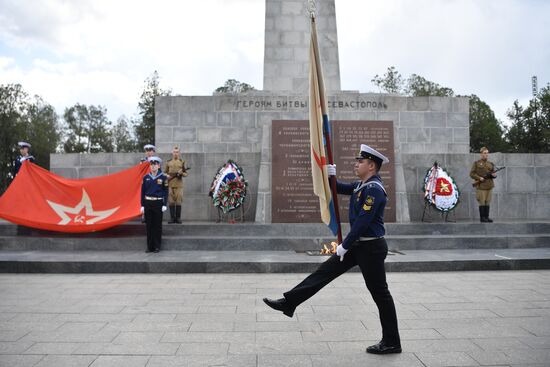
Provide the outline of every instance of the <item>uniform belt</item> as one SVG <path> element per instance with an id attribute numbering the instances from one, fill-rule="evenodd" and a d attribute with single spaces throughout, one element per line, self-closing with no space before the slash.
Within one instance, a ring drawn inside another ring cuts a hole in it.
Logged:
<path id="1" fill-rule="evenodd" d="M 371 241 L 383 238 L 384 237 L 360 237 L 358 241 Z"/>
<path id="2" fill-rule="evenodd" d="M 161 197 L 157 197 L 145 196 L 145 200 L 155 201 L 159 200 L 163 200 L 163 198 Z"/>

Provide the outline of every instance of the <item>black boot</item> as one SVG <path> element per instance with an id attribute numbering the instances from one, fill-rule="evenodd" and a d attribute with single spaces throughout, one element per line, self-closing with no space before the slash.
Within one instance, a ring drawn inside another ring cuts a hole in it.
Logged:
<path id="1" fill-rule="evenodd" d="M 176 209 L 175 219 L 175 223 L 181 224 L 182 223 L 181 218 L 181 205 L 176 205 L 175 209 Z"/>
<path id="2" fill-rule="evenodd" d="M 280 311 L 287 316 L 291 318 L 293 317 L 294 312 L 295 308 L 294 308 L 287 302 L 286 298 L 282 298 L 276 300 L 265 298 L 262 300 L 270 307 L 275 310 Z"/>
<path id="3" fill-rule="evenodd" d="M 367 353 L 378 354 L 382 354 L 401 353 L 402 351 L 400 343 L 394 344 L 388 344 L 384 341 L 382 341 L 377 344 L 368 347 L 366 350 Z"/>
<path id="4" fill-rule="evenodd" d="M 485 206 L 479 206 L 480 222 L 487 222 L 485 216 Z"/>
<path id="5" fill-rule="evenodd" d="M 486 205 L 485 208 L 485 216 L 486 222 L 491 223 L 493 222 L 493 220 L 489 218 L 490 206 Z"/>
<path id="6" fill-rule="evenodd" d="M 170 212 L 170 216 L 171 218 L 169 222 L 167 223 L 171 224 L 176 223 L 175 217 L 176 217 L 175 211 L 175 207 L 171 205 L 169 206 Z"/>

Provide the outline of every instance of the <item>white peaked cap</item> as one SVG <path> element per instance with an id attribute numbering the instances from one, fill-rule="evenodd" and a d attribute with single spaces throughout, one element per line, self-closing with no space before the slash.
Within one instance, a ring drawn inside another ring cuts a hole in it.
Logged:
<path id="1" fill-rule="evenodd" d="M 389 159 L 381 153 L 376 150 L 373 148 L 365 144 L 361 144 L 361 148 L 359 154 L 356 158 L 357 159 L 368 159 L 381 162 L 380 163 L 380 164 L 387 163 L 389 163 Z"/>
<path id="2" fill-rule="evenodd" d="M 162 164 L 162 160 L 161 158 L 156 156 L 153 156 L 148 158 L 148 162 L 156 161 L 157 162 L 160 164 Z"/>

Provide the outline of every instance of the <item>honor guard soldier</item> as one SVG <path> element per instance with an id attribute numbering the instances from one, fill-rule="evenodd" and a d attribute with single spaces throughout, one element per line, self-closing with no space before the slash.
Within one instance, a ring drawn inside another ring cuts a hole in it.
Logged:
<path id="1" fill-rule="evenodd" d="M 160 169 L 162 161 L 159 157 L 154 156 L 147 159 L 151 167 L 151 172 L 143 177 L 141 192 L 141 213 L 145 215 L 147 238 L 147 248 L 146 252 L 153 252 L 158 253 L 161 247 L 162 231 L 162 221 L 163 213 L 166 209 L 168 189 L 168 182 L 167 177 Z"/>
<path id="2" fill-rule="evenodd" d="M 168 176 L 168 202 L 171 220 L 167 223 L 176 223 L 181 224 L 181 207 L 183 196 L 183 177 L 187 177 L 187 169 L 185 166 L 185 161 L 180 158 L 180 151 L 178 146 L 175 146 L 172 151 L 172 158 L 167 161 L 165 167 L 165 172 Z"/>
<path id="3" fill-rule="evenodd" d="M 487 147 L 482 147 L 480 150 L 480 160 L 473 163 L 470 173 L 470 177 L 475 180 L 474 186 L 476 187 L 476 198 L 479 204 L 480 222 L 489 223 L 493 222 L 493 220 L 489 218 L 490 204 L 492 196 L 492 190 L 494 187 L 494 178 L 496 178 L 495 167 L 494 163 L 488 161 L 489 152 Z"/>
<path id="4" fill-rule="evenodd" d="M 140 163 L 148 163 L 148 159 L 153 156 L 154 156 L 156 152 L 156 148 L 154 145 L 150 144 L 146 144 L 145 146 L 144 144 L 145 157 L 141 158 Z"/>
<path id="5" fill-rule="evenodd" d="M 384 238 L 385 232 L 383 216 L 387 199 L 386 191 L 378 174 L 382 164 L 390 162 L 384 155 L 363 143 L 354 167 L 355 173 L 360 180 L 352 183 L 337 182 L 337 190 L 339 194 L 351 195 L 349 211 L 350 231 L 341 244 L 337 246 L 337 251 L 314 272 L 292 289 L 284 294 L 284 298 L 275 300 L 264 298 L 264 302 L 270 307 L 292 317 L 296 307 L 314 295 L 330 282 L 356 265 L 360 267 L 363 276 L 367 287 L 378 309 L 382 328 L 382 340 L 378 343 L 367 348 L 365 352 L 377 354 L 402 353 L 396 313 L 394 302 L 387 285 L 384 261 L 388 252 L 387 244 Z M 329 165 L 326 170 L 331 177 L 336 175 L 336 165 Z"/>
<path id="6" fill-rule="evenodd" d="M 29 153 L 31 146 L 32 145 L 26 142 L 19 142 L 18 145 L 20 152 L 20 154 L 15 161 L 13 174 L 14 178 L 18 173 L 23 163 L 24 162 L 28 160 L 29 161 L 35 163 L 35 158 L 31 155 Z"/>
<path id="7" fill-rule="evenodd" d="M 140 163 L 145 163 L 149 164 L 149 163 L 148 159 L 153 156 L 154 156 L 156 152 L 156 148 L 154 145 L 150 144 L 145 144 L 144 147 L 145 157 L 144 157 L 140 159 Z M 145 223 L 145 218 L 143 214 L 142 212 L 141 223 Z"/>

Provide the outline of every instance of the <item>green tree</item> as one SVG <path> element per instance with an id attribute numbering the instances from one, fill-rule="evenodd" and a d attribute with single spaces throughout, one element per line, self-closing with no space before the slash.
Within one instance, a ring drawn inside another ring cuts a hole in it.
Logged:
<path id="1" fill-rule="evenodd" d="M 234 79 L 228 79 L 223 86 L 219 87 L 215 90 L 215 93 L 221 93 L 236 94 L 256 90 L 254 87 L 246 83 L 243 83 Z"/>
<path id="2" fill-rule="evenodd" d="M 123 115 L 118 120 L 112 131 L 113 146 L 115 152 L 133 152 L 136 148 L 136 142 L 133 138 L 131 134 L 131 122 L 127 117 Z"/>
<path id="3" fill-rule="evenodd" d="M 28 96 L 20 84 L 8 84 L 6 85 L 0 85 L 0 132 L 1 130 L 0 139 L 0 192 L 4 192 L 13 178 L 12 173 L 14 166 L 14 161 L 18 153 L 16 145 L 19 139 L 21 122 L 24 118 L 27 109 L 27 105 L 26 101 Z"/>
<path id="4" fill-rule="evenodd" d="M 510 145 L 512 152 L 525 153 L 550 153 L 550 85 L 539 91 L 535 97 L 529 101 L 529 105 L 524 109 L 516 99 L 512 107 L 508 112 L 508 117 L 513 123 L 506 133 L 506 139 Z"/>
<path id="5" fill-rule="evenodd" d="M 37 163 L 46 169 L 50 170 L 50 165 L 49 154 L 56 152 L 60 144 L 62 136 L 57 114 L 54 108 L 43 100 L 41 97 L 35 96 L 34 101 L 29 105 L 27 118 L 29 128 L 26 130 L 25 139 L 32 144 L 32 154 L 37 157 Z"/>
<path id="6" fill-rule="evenodd" d="M 102 152 L 113 152 L 113 147 L 111 133 L 111 123 L 107 117 L 107 111 L 105 107 L 91 105 L 89 106 L 77 103 L 73 106 L 65 109 L 64 118 L 66 125 L 66 139 L 64 145 L 64 151 L 68 153 L 81 152 L 93 153 Z"/>
<path id="7" fill-rule="evenodd" d="M 140 147 L 146 144 L 154 144 L 155 136 L 155 98 L 159 96 L 170 96 L 172 91 L 168 89 L 166 90 L 160 87 L 159 75 L 157 71 L 154 71 L 152 75 L 145 80 L 145 85 L 138 104 L 138 111 L 139 117 L 135 125 L 136 145 Z"/>
<path id="8" fill-rule="evenodd" d="M 504 133 L 504 129 L 501 122 L 497 120 L 494 113 L 487 103 L 483 102 L 477 95 L 471 94 L 469 102 L 469 109 L 470 121 L 469 125 L 470 133 L 470 152 L 479 152 L 482 146 L 488 147 L 490 151 L 501 152 L 506 152 L 508 147 L 503 137 Z"/>
<path id="9" fill-rule="evenodd" d="M 387 70 L 385 74 L 381 77 L 377 73 L 371 81 L 383 92 L 397 94 L 403 94 L 404 79 L 394 66 L 390 66 Z"/>
<path id="10" fill-rule="evenodd" d="M 13 178 L 12 174 L 15 160 L 19 153 L 17 146 L 17 141 L 28 141 L 32 146 L 31 152 L 36 158 L 36 163 L 49 170 L 49 153 L 55 152 L 60 140 L 60 136 L 57 116 L 53 107 L 36 95 L 32 100 L 19 84 L 8 84 L 0 86 L 0 141 L 0 193 L 5 190 Z"/>
<path id="11" fill-rule="evenodd" d="M 405 94 L 411 96 L 415 97 L 420 96 L 431 96 L 450 97 L 454 96 L 454 91 L 450 88 L 442 86 L 434 82 L 428 80 L 423 77 L 416 74 L 412 74 L 407 80 L 407 84 L 404 90 Z"/>
<path id="12" fill-rule="evenodd" d="M 470 134 L 470 148 L 472 152 L 478 152 L 481 147 L 486 146 L 492 151 L 499 151 L 503 152 L 507 151 L 509 147 L 504 138 L 504 129 L 501 122 L 497 120 L 489 105 L 483 101 L 477 96 L 472 94 L 469 101 L 470 121 L 469 120 Z M 389 93 L 396 93 L 407 96 L 416 97 L 426 96 L 453 97 L 455 94 L 453 89 L 428 80 L 420 75 L 412 74 L 405 80 L 394 66 L 390 66 L 382 77 L 376 75 L 371 81 L 382 90 Z"/>

